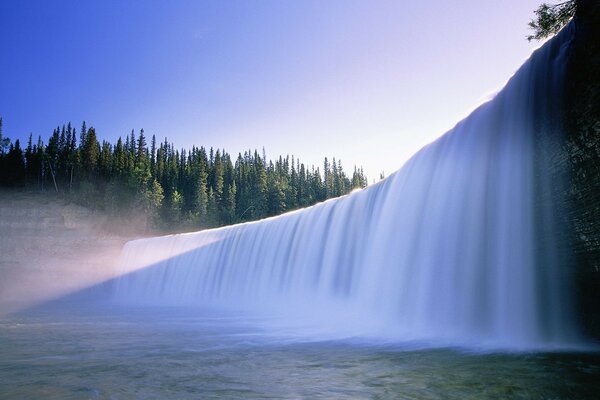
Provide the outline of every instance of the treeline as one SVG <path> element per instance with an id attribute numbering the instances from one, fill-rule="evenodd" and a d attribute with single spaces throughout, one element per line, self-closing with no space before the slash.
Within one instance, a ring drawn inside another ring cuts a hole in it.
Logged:
<path id="1" fill-rule="evenodd" d="M 147 221 L 157 228 L 206 228 L 263 218 L 339 196 L 368 184 L 362 170 L 355 167 L 350 177 L 345 173 L 339 160 L 324 160 L 323 171 L 313 166 L 308 167 L 292 156 L 280 157 L 274 161 L 267 161 L 265 154 L 247 151 L 234 159 L 224 150 L 200 147 L 177 149 L 166 139 L 158 144 L 154 135 L 148 141 L 142 129 L 136 136 L 134 132 L 114 143 L 99 140 L 93 127 L 87 128 L 84 121 L 79 132 L 69 124 L 56 128 L 45 143 L 40 136 L 35 142 L 31 134 L 25 147 L 17 140 L 13 142 L 2 135 L 2 120 L 0 117 L 0 185 L 28 187 L 65 194 L 81 204 L 117 215 L 125 213 L 145 216 Z"/>

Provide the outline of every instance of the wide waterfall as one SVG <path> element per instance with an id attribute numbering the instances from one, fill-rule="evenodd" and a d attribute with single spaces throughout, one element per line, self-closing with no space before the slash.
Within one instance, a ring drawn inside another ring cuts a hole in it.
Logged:
<path id="1" fill-rule="evenodd" d="M 551 202 L 538 200 L 553 185 L 562 184 L 548 177 L 544 152 L 539 149 L 543 138 L 560 130 L 559 112 L 564 69 L 574 28 L 572 24 L 534 53 L 494 98 L 479 107 L 447 133 L 415 154 L 400 170 L 379 183 L 346 196 L 272 218 L 217 229 L 131 241 L 123 249 L 120 278 L 113 285 L 113 299 L 120 303 L 225 307 L 251 312 L 274 313 L 301 329 L 307 325 L 349 336 L 381 336 L 397 340 L 519 348 L 562 346 L 572 342 L 575 338 L 565 261 L 560 254 L 560 223 Z"/>

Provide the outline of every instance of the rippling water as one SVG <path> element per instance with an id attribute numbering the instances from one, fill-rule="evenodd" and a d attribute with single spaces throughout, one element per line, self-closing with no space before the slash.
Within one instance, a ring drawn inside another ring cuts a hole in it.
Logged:
<path id="1" fill-rule="evenodd" d="M 515 354 L 473 353 L 458 349 L 419 349 L 419 344 L 375 343 L 354 339 L 318 341 L 280 335 L 271 328 L 263 330 L 266 320 L 205 311 L 178 309 L 124 309 L 100 307 L 92 310 L 86 309 L 39 310 L 0 319 L 0 398 L 19 399 L 52 398 L 56 399 L 203 398 L 334 398 L 467 399 L 471 398 L 578 399 L 596 399 L 600 390 L 600 354 L 579 353 L 537 353 Z"/>

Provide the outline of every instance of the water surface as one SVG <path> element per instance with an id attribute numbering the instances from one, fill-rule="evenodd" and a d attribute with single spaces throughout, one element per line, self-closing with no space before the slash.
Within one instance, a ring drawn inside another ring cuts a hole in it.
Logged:
<path id="1" fill-rule="evenodd" d="M 600 355 L 579 353 L 475 353 L 460 349 L 419 349 L 417 344 L 379 343 L 350 338 L 335 340 L 303 339 L 299 337 L 280 336 L 270 328 L 266 331 L 264 319 L 204 310 L 173 308 L 120 308 L 104 306 L 91 309 L 42 309 L 0 319 L 0 397 L 11 399 L 79 399 L 250 398 L 322 398 L 353 399 L 357 398 L 438 399 L 520 398 L 527 399 L 595 399 L 600 391 Z"/>

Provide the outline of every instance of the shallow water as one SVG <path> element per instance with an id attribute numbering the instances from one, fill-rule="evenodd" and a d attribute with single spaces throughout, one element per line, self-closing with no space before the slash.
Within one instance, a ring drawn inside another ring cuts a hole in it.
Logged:
<path id="1" fill-rule="evenodd" d="M 459 349 L 419 349 L 412 344 L 366 342 L 350 338 L 342 340 L 308 340 L 280 336 L 264 329 L 266 320 L 203 310 L 97 307 L 93 309 L 36 310 L 0 319 L 0 397 L 11 399 L 53 398 L 57 399 L 202 398 L 331 398 L 467 399 L 488 398 L 559 399 L 594 399 L 600 392 L 600 355 L 581 353 L 474 353 Z"/>

